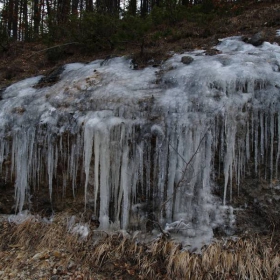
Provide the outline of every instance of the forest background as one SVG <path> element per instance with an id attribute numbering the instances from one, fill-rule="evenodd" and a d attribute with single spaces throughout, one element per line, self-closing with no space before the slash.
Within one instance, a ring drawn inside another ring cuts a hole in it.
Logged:
<path id="1" fill-rule="evenodd" d="M 0 83 L 2 87 L 22 78 L 40 74 L 44 75 L 60 64 L 76 61 L 86 62 L 99 58 L 104 58 L 108 56 L 129 55 L 136 60 L 139 67 L 147 65 L 148 60 L 157 65 L 168 56 L 168 51 L 184 51 L 196 48 L 208 48 L 217 44 L 219 38 L 230 35 L 246 34 L 255 31 L 253 27 L 275 27 L 280 19 L 272 8 L 276 1 L 220 0 L 80 0 L 0 0 Z M 254 15 L 257 6 L 258 16 Z"/>

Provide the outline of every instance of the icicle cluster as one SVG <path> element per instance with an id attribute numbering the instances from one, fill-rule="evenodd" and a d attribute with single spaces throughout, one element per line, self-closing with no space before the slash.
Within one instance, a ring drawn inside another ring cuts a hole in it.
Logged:
<path id="1" fill-rule="evenodd" d="M 17 210 L 22 211 L 32 192 L 44 183 L 49 187 L 50 200 L 53 196 L 53 183 L 60 180 L 62 193 L 71 188 L 74 196 L 78 188 L 84 188 L 85 204 L 91 203 L 103 230 L 113 226 L 125 229 L 135 225 L 145 225 L 151 220 L 170 231 L 180 232 L 187 236 L 197 235 L 201 232 L 211 232 L 214 227 L 223 222 L 222 211 L 217 199 L 210 194 L 217 178 L 224 178 L 223 204 L 227 203 L 237 191 L 242 179 L 248 173 L 271 180 L 278 177 L 280 149 L 280 117 L 278 112 L 280 107 L 280 46 L 266 43 L 257 48 L 246 44 L 237 37 L 223 40 L 218 47 L 222 54 L 209 57 L 198 51 L 174 56 L 164 63 L 161 70 L 150 67 L 135 71 L 130 69 L 128 59 L 116 58 L 104 62 L 98 61 L 88 64 L 71 64 L 66 66 L 59 82 L 54 85 L 39 89 L 32 88 L 42 77 L 31 78 L 12 85 L 3 92 L 0 104 L 0 165 L 3 177 L 14 180 Z M 180 62 L 183 55 L 190 55 L 194 60 L 189 66 Z"/>

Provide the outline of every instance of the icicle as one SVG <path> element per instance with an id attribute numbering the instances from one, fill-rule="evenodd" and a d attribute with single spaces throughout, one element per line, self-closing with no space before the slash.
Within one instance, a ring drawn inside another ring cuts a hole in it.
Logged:
<path id="1" fill-rule="evenodd" d="M 32 144 L 32 135 L 33 134 L 29 135 L 28 131 L 20 131 L 22 132 L 16 131 L 13 140 L 13 144 L 14 156 L 16 159 L 15 163 L 16 167 L 16 177 L 15 188 L 16 206 L 16 210 L 22 211 L 26 198 L 26 194 L 27 196 L 29 192 L 28 177 L 28 171 L 29 153 L 32 148 L 28 145 Z"/>
<path id="2" fill-rule="evenodd" d="M 120 175 L 121 165 L 123 146 L 123 141 L 124 141 L 122 136 L 124 133 L 125 128 L 124 125 L 121 125 L 115 129 L 114 132 L 114 139 L 113 139 L 115 143 L 113 150 L 113 158 L 115 158 L 115 164 L 113 164 L 111 168 L 112 172 L 111 178 L 112 182 L 111 181 L 112 189 L 112 195 L 111 195 L 114 202 L 115 207 L 114 212 L 114 219 L 115 221 L 119 221 L 119 217 L 121 209 L 120 210 L 120 205 L 118 202 L 118 197 L 119 193 L 123 193 L 122 192 L 120 184 Z M 120 134 L 121 135 L 120 139 L 118 139 Z"/>
<path id="3" fill-rule="evenodd" d="M 151 165 L 151 147 L 150 143 L 146 143 L 150 141 L 150 139 L 148 140 L 146 140 L 144 144 L 146 146 L 145 149 L 144 155 L 145 155 L 144 165 L 145 171 L 145 183 L 144 181 L 146 193 L 145 194 L 146 198 L 148 198 L 150 197 L 151 185 L 151 177 L 150 179 L 151 171 L 150 169 Z"/>
<path id="4" fill-rule="evenodd" d="M 270 144 L 270 183 L 272 183 L 273 173 L 274 169 L 273 171 L 273 159 L 274 143 L 274 115 L 271 111 L 270 116 L 270 141 L 271 139 Z"/>
<path id="5" fill-rule="evenodd" d="M 264 117 L 262 112 L 260 112 L 260 132 L 261 130 L 260 143 L 261 154 L 262 164 L 264 161 L 264 124 L 263 120 L 264 122 Z"/>
<path id="6" fill-rule="evenodd" d="M 223 161 L 224 155 L 224 149 L 225 141 L 224 137 L 225 131 L 225 125 L 223 123 L 219 123 L 221 127 L 221 134 L 220 138 L 221 137 L 220 141 L 221 145 L 220 143 L 219 158 L 219 169 L 218 174 L 220 178 L 221 172 L 221 166 Z"/>
<path id="7" fill-rule="evenodd" d="M 253 153 L 254 149 L 254 138 L 255 126 L 254 128 L 255 123 L 254 118 L 255 120 L 254 116 L 254 112 L 252 112 L 251 115 L 251 149 L 250 154 Z"/>
<path id="8" fill-rule="evenodd" d="M 250 158 L 250 152 L 251 154 L 250 147 L 250 126 L 249 121 L 247 121 L 246 136 L 246 159 L 249 160 Z"/>
<path id="9" fill-rule="evenodd" d="M 94 201 L 94 212 L 96 216 L 97 214 L 97 203 L 99 187 L 99 173 L 100 155 L 100 138 L 99 133 L 97 130 L 94 136 L 94 175 L 95 184 Z"/>
<path id="10" fill-rule="evenodd" d="M 124 146 L 124 147 L 122 159 L 121 176 L 121 184 L 123 196 L 122 218 L 122 228 L 127 229 L 129 221 L 130 203 L 130 192 L 128 179 L 127 174 L 128 176 L 128 154 L 129 150 L 127 145 Z"/>
<path id="11" fill-rule="evenodd" d="M 259 141 L 258 143 L 259 135 L 258 137 L 259 128 L 257 124 L 255 128 L 255 134 L 254 132 L 255 137 L 254 142 L 254 157 L 255 171 L 255 175 L 257 175 L 258 171 L 258 151 L 259 153 L 258 149 Z M 258 116 L 258 112 L 256 112 L 257 117 Z M 256 116 L 256 120 L 258 121 L 258 119 Z"/>
<path id="12" fill-rule="evenodd" d="M 87 193 L 89 178 L 89 174 L 90 166 L 92 155 L 93 135 L 93 130 L 94 126 L 98 120 L 94 119 L 89 119 L 85 125 L 84 138 L 84 167 L 86 176 L 85 183 L 85 191 L 84 189 L 85 197 L 85 205 L 87 202 Z M 95 186 L 96 188 L 99 186 Z"/>
<path id="13" fill-rule="evenodd" d="M 52 190 L 53 186 L 52 179 L 53 181 L 54 161 L 54 157 L 53 144 L 51 140 L 51 135 L 49 135 L 47 143 L 48 152 L 47 155 L 47 168 L 48 172 L 49 190 L 50 199 L 52 202 Z"/>
<path id="14" fill-rule="evenodd" d="M 237 189 L 238 187 L 237 191 L 238 197 L 239 195 L 240 185 L 241 171 L 242 167 L 241 154 L 241 147 L 238 148 L 238 153 L 237 157 L 238 155 L 237 166 L 237 179 L 236 181 L 237 185 Z"/>
<path id="15" fill-rule="evenodd" d="M 206 139 L 205 142 L 206 142 L 205 147 L 205 160 L 203 172 L 203 189 L 205 189 L 209 188 L 210 182 L 211 167 L 212 153 L 211 147 L 212 141 L 213 140 L 212 135 L 210 131 L 207 132 L 207 137 L 204 138 Z"/>
<path id="16" fill-rule="evenodd" d="M 144 154 L 143 150 L 144 148 L 144 144 L 142 141 L 141 143 L 137 145 L 137 148 L 139 156 L 139 181 L 141 188 L 141 193 L 144 194 L 144 164 L 143 160 L 144 162 L 143 154 Z"/>
<path id="17" fill-rule="evenodd" d="M 110 161 L 109 134 L 106 128 L 102 126 L 102 141 L 100 144 L 100 211 L 99 220 L 100 224 L 99 228 L 102 229 L 108 229 L 109 227 L 109 204 L 110 194 L 109 183 L 110 165 Z"/>
<path id="18" fill-rule="evenodd" d="M 174 202 L 173 210 L 175 213 L 180 211 L 181 209 L 182 191 L 182 187 L 178 185 L 184 175 L 184 170 L 186 167 L 186 162 L 184 156 L 185 140 L 185 136 L 183 132 L 182 134 L 182 128 L 178 128 L 178 144 L 177 149 L 170 143 L 169 145 L 171 150 L 175 149 L 177 159 L 177 163 L 174 181 L 176 187 L 178 186 L 177 191 L 175 188 L 174 193 L 173 198 L 172 198 Z"/>
<path id="19" fill-rule="evenodd" d="M 277 124 L 278 124 L 277 128 L 278 144 L 277 150 L 276 163 L 275 162 L 276 168 L 276 173 L 275 178 L 278 178 L 278 170 L 280 151 L 280 115 L 278 112 Z"/>
<path id="20" fill-rule="evenodd" d="M 169 157 L 168 168 L 168 172 L 167 193 L 167 201 L 165 206 L 166 212 L 166 217 L 168 221 L 172 221 L 173 206 L 174 192 L 175 176 L 176 174 L 177 156 L 176 152 L 177 148 L 176 137 L 176 133 L 172 128 L 170 132 L 169 147 L 169 152 L 168 159 Z"/>
<path id="21" fill-rule="evenodd" d="M 166 180 L 167 174 L 167 170 L 166 166 L 168 162 L 168 144 L 165 138 L 164 140 L 160 147 L 158 147 L 159 151 L 159 164 L 158 183 L 158 188 L 159 190 L 158 197 L 161 205 L 159 205 L 160 215 L 159 220 L 162 221 L 163 219 L 164 209 L 163 204 L 166 200 L 165 194 Z"/>
<path id="22" fill-rule="evenodd" d="M 267 116 L 265 114 L 264 119 L 265 117 L 264 126 L 264 143 L 266 148 L 268 148 L 268 120 Z M 267 179 L 267 166 L 269 166 L 269 163 L 266 161 L 269 161 L 269 157 L 267 152 L 265 152 L 264 155 L 264 160 L 265 166 L 264 170 L 265 170 L 264 178 Z"/>
<path id="23" fill-rule="evenodd" d="M 57 178 L 58 160 L 59 156 L 58 147 L 56 143 L 55 145 L 54 164 L 54 178 Z"/>
<path id="24" fill-rule="evenodd" d="M 224 178 L 225 176 L 224 191 L 223 204 L 226 205 L 226 200 L 228 184 L 229 179 L 231 180 L 232 177 L 231 170 L 234 158 L 235 148 L 235 143 L 236 127 L 235 123 L 232 121 L 228 127 L 226 127 L 226 137 L 227 135 L 226 141 L 227 145 L 227 149 L 224 161 Z"/>
<path id="25" fill-rule="evenodd" d="M 228 201 L 232 202 L 232 189 L 233 183 L 232 185 L 233 171 L 233 166 L 232 168 L 233 163 L 231 164 L 230 165 L 229 171 L 230 175 L 230 200 Z"/>

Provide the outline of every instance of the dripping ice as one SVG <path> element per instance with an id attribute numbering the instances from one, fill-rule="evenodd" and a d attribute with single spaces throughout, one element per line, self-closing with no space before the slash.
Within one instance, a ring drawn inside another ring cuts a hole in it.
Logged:
<path id="1" fill-rule="evenodd" d="M 280 94 L 280 46 L 264 42 L 260 48 L 245 43 L 238 37 L 223 39 L 217 47 L 221 54 L 206 56 L 201 50 L 173 56 L 158 69 L 151 67 L 136 71 L 130 69 L 130 61 L 125 58 L 114 58 L 104 62 L 100 60 L 87 64 L 77 63 L 66 65 L 59 82 L 51 86 L 34 89 L 41 77 L 30 78 L 12 85 L 3 92 L 0 104 L 0 158 L 2 177 L 9 181 L 14 178 L 16 207 L 19 212 L 27 208 L 32 192 L 41 187 L 40 182 L 45 181 L 49 188 L 49 196 L 52 201 L 54 181 L 61 181 L 62 194 L 70 188 L 75 197 L 78 188 L 84 188 L 85 208 L 89 204 L 99 221 L 101 229 L 119 228 L 126 229 L 145 229 L 151 220 L 167 231 L 188 238 L 212 238 L 212 229 L 226 223 L 225 212 L 233 213 L 228 206 L 234 196 L 239 194 L 239 186 L 248 171 L 257 175 L 262 171 L 268 181 L 278 177 L 280 146 L 279 112 Z M 222 202 L 212 194 L 213 188 L 217 188 L 217 178 L 223 178 L 223 188 Z M 183 55 L 190 55 L 194 60 L 189 66 L 180 62 Z M 248 168 L 248 162 L 253 162 L 254 168 Z"/>

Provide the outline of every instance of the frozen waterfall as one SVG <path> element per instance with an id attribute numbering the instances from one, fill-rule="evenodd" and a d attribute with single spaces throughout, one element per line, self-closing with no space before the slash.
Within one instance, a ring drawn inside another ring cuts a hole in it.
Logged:
<path id="1" fill-rule="evenodd" d="M 88 64 L 67 64 L 58 82 L 51 86 L 40 88 L 34 87 L 42 77 L 30 78 L 12 85 L 2 92 L 0 104 L 0 166 L 2 177 L 15 183 L 15 203 L 18 211 L 26 209 L 31 196 L 43 182 L 48 186 L 50 201 L 54 195 L 54 183 L 58 181 L 62 193 L 71 188 L 74 197 L 79 187 L 84 189 L 85 205 L 91 204 L 95 214 L 99 219 L 101 229 L 108 229 L 112 226 L 124 229 L 145 225 L 149 219 L 155 221 L 168 231 L 175 231 L 187 237 L 198 235 L 202 232 L 211 233 L 213 228 L 223 223 L 224 211 L 234 195 L 238 195 L 240 183 L 245 176 L 263 176 L 269 181 L 279 176 L 280 136 L 280 46 L 267 43 L 257 47 L 244 43 L 238 36 L 222 40 L 217 47 L 221 54 L 206 56 L 202 50 L 174 55 L 159 68 L 148 67 L 142 70 L 131 70 L 129 59 L 119 57 L 104 61 L 99 60 Z M 223 189 L 222 203 L 212 193 L 212 189 L 218 187 Z M 188 66 L 182 63 L 181 58 L 187 55 L 195 59 Z M 223 182 L 222 186 L 217 183 L 217 179 Z"/>

